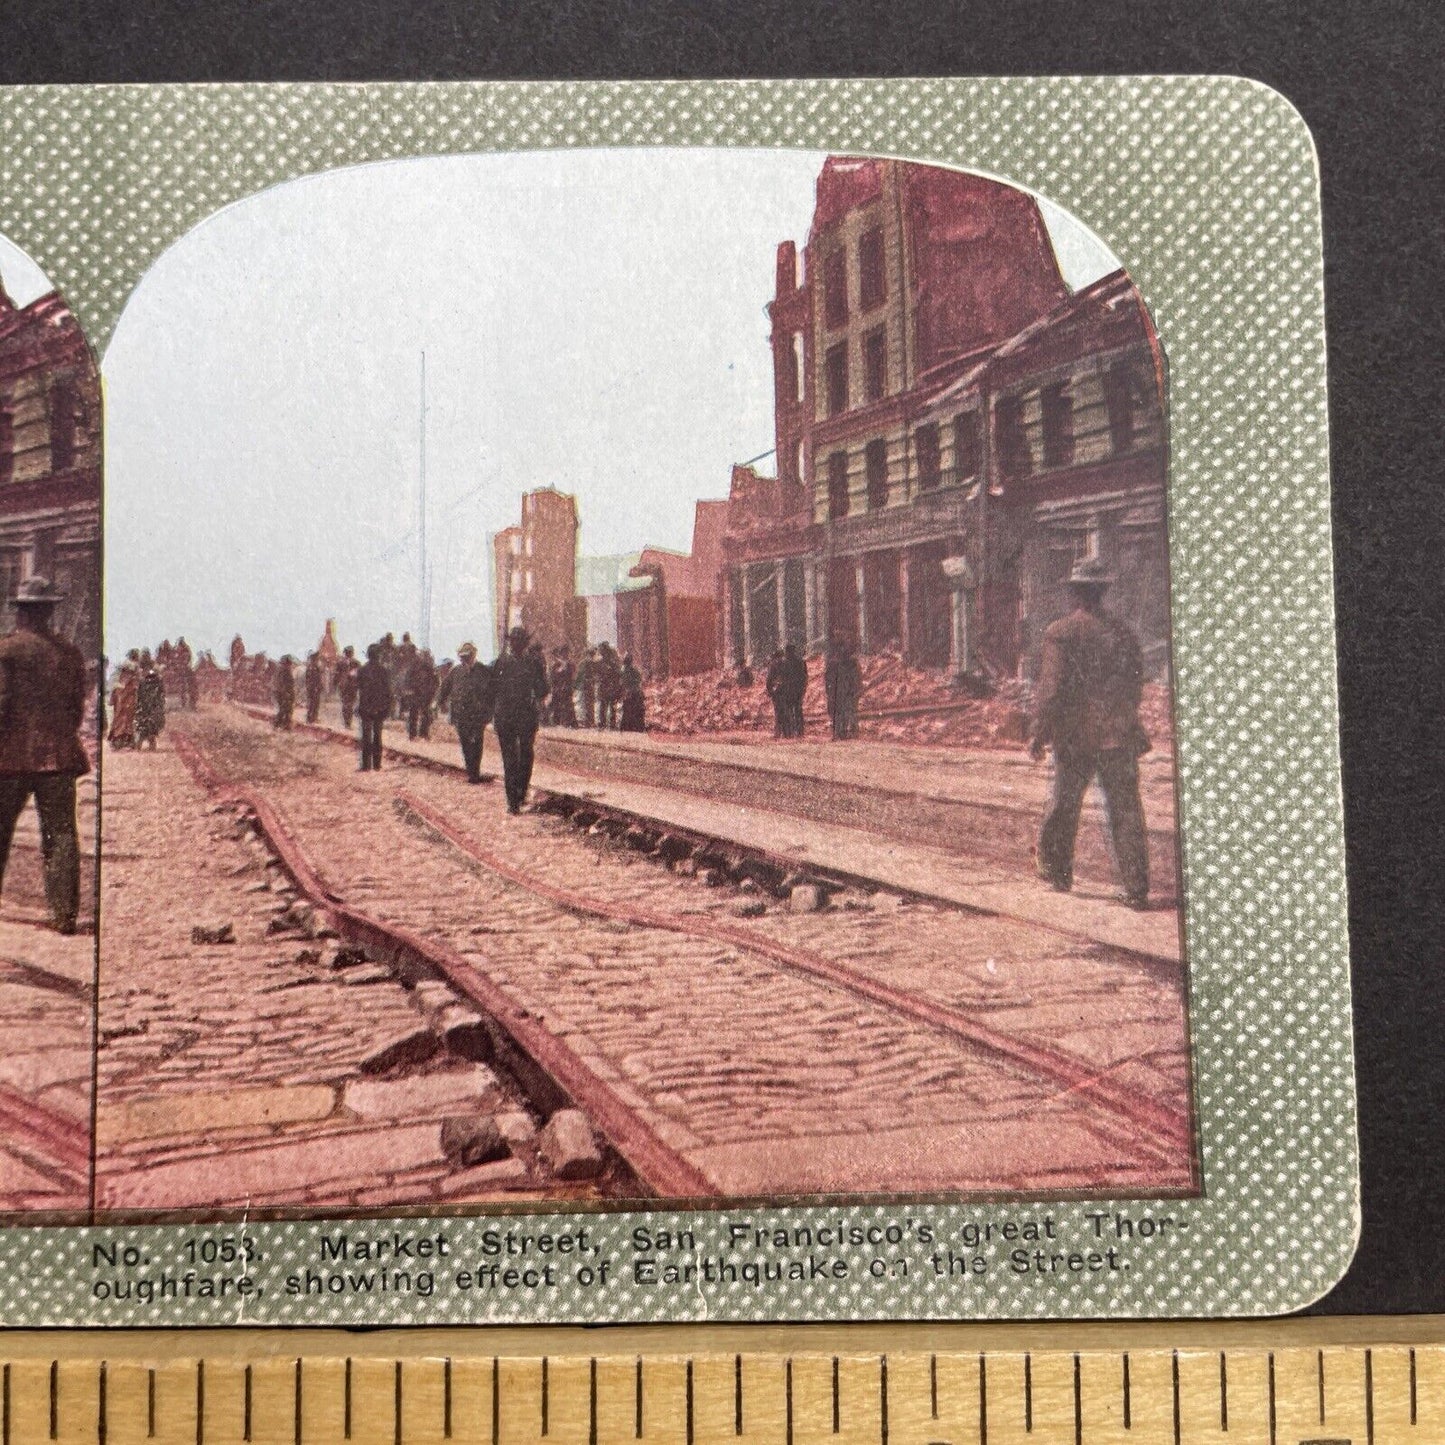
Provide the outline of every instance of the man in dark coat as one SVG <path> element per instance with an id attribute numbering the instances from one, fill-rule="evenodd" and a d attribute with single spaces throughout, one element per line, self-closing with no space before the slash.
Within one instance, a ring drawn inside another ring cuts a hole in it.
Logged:
<path id="1" fill-rule="evenodd" d="M 477 662 L 477 650 L 471 642 L 464 642 L 458 650 L 458 664 L 449 670 L 438 694 L 438 705 L 449 709 L 449 717 L 458 737 L 469 784 L 480 784 L 483 780 L 480 772 L 485 728 L 492 717 L 493 701 L 493 669 Z"/>
<path id="2" fill-rule="evenodd" d="M 408 738 L 429 739 L 433 708 L 439 685 L 435 661 L 429 649 L 420 649 L 412 663 L 408 681 L 407 712 Z"/>
<path id="3" fill-rule="evenodd" d="M 360 669 L 358 675 L 357 710 L 360 722 L 361 756 L 360 771 L 379 770 L 381 766 L 383 724 L 392 712 L 394 701 L 390 677 L 383 661 L 382 644 L 374 643 L 367 648 L 367 661 Z"/>
<path id="4" fill-rule="evenodd" d="M 835 636 L 830 647 L 825 667 L 825 688 L 833 738 L 838 740 L 854 739 L 858 734 L 858 707 L 861 688 L 861 670 L 850 639 L 840 634 Z"/>
<path id="5" fill-rule="evenodd" d="M 785 736 L 796 738 L 802 737 L 804 733 L 804 698 L 808 681 L 807 666 L 796 644 L 788 643 L 784 651 L 782 673 L 782 688 L 784 707 Z"/>
<path id="6" fill-rule="evenodd" d="M 0 881 L 4 873 L 16 824 L 27 801 L 33 796 L 39 816 L 46 894 L 55 927 L 63 934 L 75 933 L 79 899 L 79 853 L 76 817 L 76 779 L 91 767 L 79 737 L 86 704 L 86 665 L 80 650 L 50 630 L 53 607 L 64 595 L 39 576 L 23 582 L 15 601 L 17 629 L 0 640 Z"/>
<path id="7" fill-rule="evenodd" d="M 1095 777 L 1102 787 L 1125 902 L 1136 909 L 1148 907 L 1148 848 L 1139 785 L 1138 759 L 1150 746 L 1137 714 L 1144 680 L 1141 647 L 1126 624 L 1103 609 L 1103 596 L 1112 578 L 1101 561 L 1089 558 L 1076 563 L 1068 582 L 1075 608 L 1046 629 L 1029 751 L 1039 761 L 1047 744 L 1053 747 L 1055 774 L 1038 844 L 1039 876 L 1061 892 L 1072 887 L 1074 849 L 1083 796 Z"/>
<path id="8" fill-rule="evenodd" d="M 493 722 L 502 754 L 508 812 L 517 815 L 526 798 L 533 768 L 533 748 L 540 717 L 539 706 L 550 691 L 544 664 L 528 645 L 528 635 L 522 627 L 515 627 L 508 635 L 509 650 L 493 665 L 494 701 Z"/>
<path id="9" fill-rule="evenodd" d="M 645 732 L 645 698 L 641 674 L 634 664 L 631 654 L 623 656 L 620 677 L 620 682 L 622 693 L 620 731 Z"/>
<path id="10" fill-rule="evenodd" d="M 775 723 L 774 737 L 786 737 L 786 700 L 785 657 L 782 649 L 776 649 L 770 659 L 765 678 L 765 689 L 773 707 Z"/>
<path id="11" fill-rule="evenodd" d="M 596 671 L 598 706 L 598 727 L 615 729 L 618 725 L 618 714 L 621 697 L 620 661 L 616 652 L 609 643 L 604 642 L 599 645 Z"/>
<path id="12" fill-rule="evenodd" d="M 164 676 L 156 663 L 143 653 L 143 666 L 138 685 L 136 707 L 136 734 L 138 747 L 156 750 L 158 737 L 164 731 L 166 716 L 166 690 Z"/>
<path id="13" fill-rule="evenodd" d="M 285 730 L 291 730 L 293 723 L 295 700 L 294 658 L 287 653 L 278 662 L 274 682 L 274 697 L 276 708 L 273 726 Z"/>
<path id="14" fill-rule="evenodd" d="M 575 678 L 575 687 L 581 703 L 580 726 L 591 728 L 596 725 L 596 672 L 597 666 L 595 648 L 585 652 L 577 668 Z"/>
<path id="15" fill-rule="evenodd" d="M 360 665 L 356 660 L 353 646 L 347 645 L 336 664 L 335 675 L 335 685 L 341 704 L 343 726 L 349 730 L 353 719 L 358 694 Z"/>
<path id="16" fill-rule="evenodd" d="M 577 719 L 574 696 L 575 674 L 570 659 L 569 648 L 563 647 L 556 650 L 549 674 L 550 695 L 549 708 L 550 721 L 553 726 L 577 727 Z"/>
<path id="17" fill-rule="evenodd" d="M 311 651 L 308 656 L 304 677 L 306 704 L 306 720 L 308 724 L 315 724 L 318 720 L 324 688 L 324 675 L 320 659 L 316 651 Z"/>

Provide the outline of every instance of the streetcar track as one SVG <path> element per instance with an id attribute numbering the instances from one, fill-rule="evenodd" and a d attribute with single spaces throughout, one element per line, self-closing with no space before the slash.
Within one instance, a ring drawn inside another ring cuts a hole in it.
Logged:
<path id="1" fill-rule="evenodd" d="M 960 1039 L 1058 1085 L 1064 1093 L 1088 1095 L 1155 1137 L 1152 1142 L 1165 1157 L 1176 1157 L 1188 1144 L 1188 1121 L 1176 1111 L 1111 1079 L 1112 1068 L 1098 1069 L 1062 1051 L 1042 1046 L 984 1025 L 961 1010 L 888 985 L 810 951 L 795 947 L 717 919 L 664 912 L 605 900 L 540 882 L 497 856 L 435 808 L 407 791 L 396 795 L 406 809 L 453 846 L 509 882 L 570 911 L 729 945 L 766 958 L 772 963 L 832 985 Z"/>
<path id="2" fill-rule="evenodd" d="M 397 812 L 435 834 L 471 863 L 528 892 L 545 905 L 631 929 L 661 929 L 761 957 L 778 972 L 832 987 L 890 1015 L 944 1034 L 973 1055 L 990 1057 L 1058 1089 L 1049 1100 L 1083 1092 L 1116 1120 L 1146 1163 L 1176 1163 L 1188 1153 L 1187 1120 L 1150 1098 L 1111 1079 L 1114 1068 L 1095 1068 L 1074 1057 L 997 1032 L 958 1010 L 882 984 L 830 960 L 722 922 L 609 903 L 540 883 L 497 859 L 418 798 L 404 793 Z M 661 1160 L 638 1158 L 639 1136 L 645 1156 L 658 1137 L 633 1105 L 616 1097 L 576 1058 L 557 1060 L 554 1034 L 540 1024 L 518 1031 L 513 1024 L 531 1022 L 512 995 L 464 957 L 397 924 L 385 922 L 347 902 L 316 867 L 274 807 L 250 789 L 229 784 L 201 755 L 193 739 L 178 739 L 194 770 L 212 791 L 220 791 L 249 807 L 299 887 L 332 914 L 337 927 L 382 952 L 401 949 L 417 954 L 454 987 L 486 1010 L 595 1121 L 636 1174 L 661 1194 L 675 1197 L 716 1192 L 682 1155 L 663 1146 Z M 678 1186 L 679 1166 L 692 1176 L 685 1187 Z M 432 764 L 435 771 L 452 773 L 448 764 Z M 336 735 L 316 728 L 323 738 Z"/>

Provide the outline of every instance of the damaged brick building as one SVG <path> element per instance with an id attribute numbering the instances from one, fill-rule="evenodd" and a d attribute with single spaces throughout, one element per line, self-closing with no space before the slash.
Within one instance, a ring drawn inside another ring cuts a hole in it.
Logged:
<path id="1" fill-rule="evenodd" d="M 1041 629 L 1065 608 L 1063 580 L 1078 555 L 1105 557 L 1120 578 L 1115 601 L 1162 670 L 1168 639 L 1164 374 L 1157 337 L 1135 286 L 1119 271 L 1072 293 L 1064 280 L 1038 203 L 1023 192 L 987 178 L 899 161 L 831 156 L 818 177 L 814 217 L 801 261 L 791 241 L 778 247 L 772 321 L 777 478 L 734 468 L 719 584 L 727 652 L 759 663 L 786 641 L 817 651 L 832 633 L 850 635 L 865 653 L 896 649 L 915 664 L 1009 675 L 1027 667 Z"/>
<path id="2" fill-rule="evenodd" d="M 100 648 L 101 477 L 101 400 L 97 366 L 79 325 L 63 299 L 54 291 L 23 307 L 16 306 L 0 284 L 0 604 L 6 629 L 14 623 L 10 602 L 20 582 L 33 575 L 49 576 L 67 595 L 56 611 L 55 625 L 89 656 L 98 656 Z"/>

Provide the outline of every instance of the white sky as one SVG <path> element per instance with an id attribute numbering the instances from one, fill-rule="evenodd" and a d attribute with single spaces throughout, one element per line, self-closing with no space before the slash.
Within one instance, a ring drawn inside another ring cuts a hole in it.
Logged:
<path id="1" fill-rule="evenodd" d="M 23 307 L 54 289 L 49 280 L 30 257 L 0 233 L 0 280 L 11 300 L 19 307 Z"/>
<path id="2" fill-rule="evenodd" d="M 388 630 L 416 629 L 419 616 L 417 509 L 420 353 L 425 348 L 429 397 L 427 462 L 433 647 L 441 657 L 466 636 L 490 650 L 489 534 L 518 520 L 520 493 L 545 484 L 578 494 L 584 552 L 607 554 L 652 545 L 688 548 L 694 500 L 727 495 L 730 466 L 772 447 L 772 384 L 767 315 L 778 241 L 806 239 L 821 153 L 641 149 L 418 159 L 326 173 L 272 189 L 212 216 L 158 259 L 127 303 L 106 355 L 106 629 L 109 654 L 178 634 L 221 655 L 238 629 L 252 650 L 304 652 L 333 615 L 343 640 L 361 644 Z M 1118 266 L 1092 236 L 1051 206 L 1045 212 L 1066 279 L 1076 287 Z"/>

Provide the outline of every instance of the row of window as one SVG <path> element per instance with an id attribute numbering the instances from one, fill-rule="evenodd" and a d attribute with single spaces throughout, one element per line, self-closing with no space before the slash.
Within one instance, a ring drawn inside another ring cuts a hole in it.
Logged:
<path id="1" fill-rule="evenodd" d="M 858 302 L 860 311 L 865 313 L 882 304 L 887 297 L 884 233 L 880 225 L 862 231 L 858 243 Z M 846 248 L 840 247 L 826 254 L 823 263 L 823 294 L 825 323 L 830 330 L 846 325 L 850 312 L 848 253 Z"/>
<path id="2" fill-rule="evenodd" d="M 1123 455 L 1136 441 L 1142 396 L 1137 373 L 1122 362 L 1104 373 L 1104 396 L 1112 452 Z M 1034 456 L 1024 420 L 1024 397 L 1008 393 L 996 398 L 994 415 L 999 471 L 1002 479 L 1015 480 L 1034 471 Z M 1065 381 L 1045 387 L 1039 392 L 1044 468 L 1067 466 L 1074 460 L 1074 402 Z M 977 476 L 982 466 L 983 436 L 979 411 L 961 412 L 951 420 L 954 465 L 950 481 L 956 485 Z M 941 423 L 927 422 L 914 429 L 913 440 L 919 490 L 927 492 L 944 486 Z M 888 504 L 887 445 L 878 437 L 864 447 L 866 510 L 880 510 Z M 830 453 L 827 460 L 828 514 L 833 521 L 849 515 L 851 505 L 848 452 L 840 450 Z"/>
<path id="3" fill-rule="evenodd" d="M 49 392 L 49 473 L 54 474 L 67 472 L 75 466 L 88 418 L 83 398 L 73 379 L 61 377 L 52 382 Z M 7 398 L 0 400 L 0 485 L 10 482 L 14 476 L 16 433 L 14 404 Z"/>

